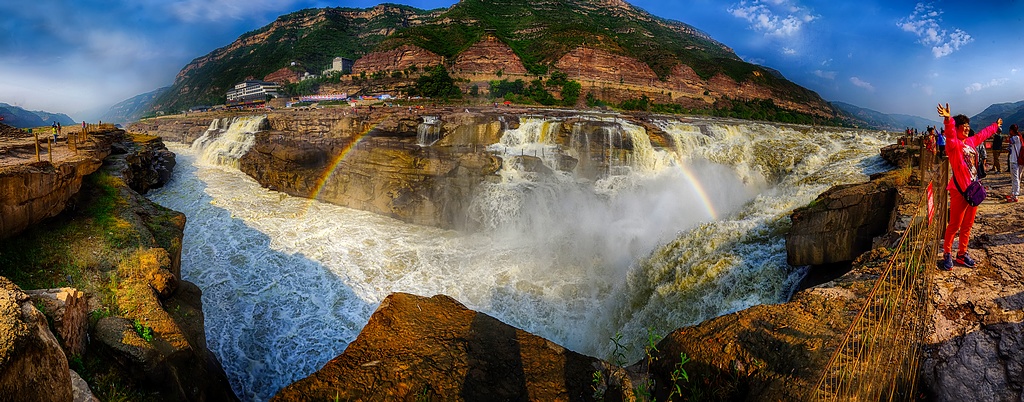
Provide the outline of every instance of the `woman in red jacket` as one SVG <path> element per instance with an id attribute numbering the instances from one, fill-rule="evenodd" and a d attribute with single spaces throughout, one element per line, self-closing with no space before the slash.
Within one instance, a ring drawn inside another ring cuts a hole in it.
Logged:
<path id="1" fill-rule="evenodd" d="M 953 239 L 959 231 L 958 252 L 954 263 L 971 268 L 976 265 L 976 261 L 968 255 L 967 250 L 970 234 L 978 207 L 969 205 L 961 190 L 965 190 L 977 177 L 976 165 L 978 161 L 976 146 L 982 143 L 995 133 L 1002 123 L 1002 118 L 971 137 L 966 136 L 970 129 L 969 118 L 961 114 L 951 118 L 948 102 L 945 107 L 939 104 L 937 110 L 939 115 L 943 117 L 945 130 L 947 134 L 946 150 L 952 177 L 946 187 L 950 194 L 949 213 L 949 220 L 944 233 L 943 251 L 944 256 L 938 267 L 944 270 L 952 269 L 954 262 L 951 253 Z"/>

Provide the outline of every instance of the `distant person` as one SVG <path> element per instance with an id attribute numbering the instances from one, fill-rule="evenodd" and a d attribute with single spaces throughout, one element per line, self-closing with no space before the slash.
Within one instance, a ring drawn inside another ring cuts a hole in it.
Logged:
<path id="1" fill-rule="evenodd" d="M 1002 170 L 1000 160 L 1000 155 L 1003 149 L 1003 144 L 1004 138 L 1003 138 L 1001 129 L 997 129 L 996 134 L 992 138 L 992 144 L 991 149 L 992 157 L 993 169 L 997 174 Z M 1009 167 L 1007 165 L 1007 170 Z"/>
<path id="2" fill-rule="evenodd" d="M 51 126 L 53 137 L 53 143 L 56 144 L 58 137 L 58 126 L 56 122 L 53 122 L 52 126 Z"/>
<path id="3" fill-rule="evenodd" d="M 942 128 L 937 137 L 936 142 L 938 149 L 938 153 L 939 157 L 945 157 L 946 155 L 945 145 L 946 145 L 945 133 L 945 129 Z"/>
<path id="4" fill-rule="evenodd" d="M 951 178 L 947 186 L 950 195 L 949 210 L 949 220 L 944 233 L 943 249 L 944 255 L 938 265 L 941 270 L 951 270 L 954 263 L 971 268 L 976 267 L 976 261 L 970 257 L 967 250 L 971 229 L 974 223 L 978 205 L 984 197 L 983 188 L 978 180 L 976 167 L 978 159 L 977 146 L 992 136 L 1002 123 L 1001 118 L 972 137 L 966 136 L 970 130 L 969 118 L 961 113 L 951 118 L 948 102 L 944 108 L 940 103 L 937 108 L 938 113 L 944 120 L 945 131 L 950 133 L 946 143 L 946 148 Z M 959 233 L 958 251 L 955 260 L 951 256 L 953 238 Z M 974 197 L 972 191 L 981 186 L 981 197 Z"/>
<path id="5" fill-rule="evenodd" d="M 1006 197 L 1008 202 L 1017 202 L 1020 191 L 1020 184 L 1021 168 L 1024 163 L 1024 153 L 1022 149 L 1024 142 L 1016 124 L 1012 124 L 1009 129 L 1008 164 L 1008 170 L 1010 174 L 1011 190 L 1011 194 Z"/>
<path id="6" fill-rule="evenodd" d="M 936 132 L 933 126 L 929 126 L 927 129 L 924 139 L 923 138 L 925 149 L 933 155 L 937 154 L 936 143 Z"/>
<path id="7" fill-rule="evenodd" d="M 986 164 L 988 159 L 984 141 L 982 141 L 975 147 L 978 155 L 977 166 L 977 175 L 979 179 L 987 177 Z M 968 137 L 972 137 L 975 135 L 975 131 L 972 129 L 968 129 Z"/>

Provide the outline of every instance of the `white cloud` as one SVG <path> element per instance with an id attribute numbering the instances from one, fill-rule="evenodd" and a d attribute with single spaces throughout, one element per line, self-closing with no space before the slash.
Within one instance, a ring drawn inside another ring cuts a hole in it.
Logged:
<path id="1" fill-rule="evenodd" d="M 935 9 L 932 3 L 917 3 L 913 12 L 908 17 L 897 22 L 897 26 L 904 31 L 916 35 L 920 44 L 930 48 L 935 58 L 946 57 L 974 40 L 967 32 L 955 27 L 951 33 L 942 28 L 942 22 L 941 16 L 944 11 Z"/>
<path id="2" fill-rule="evenodd" d="M 822 78 L 830 80 L 834 80 L 836 78 L 836 74 L 838 74 L 834 71 L 830 71 L 814 70 L 813 74 L 821 78 Z"/>
<path id="3" fill-rule="evenodd" d="M 854 85 L 858 87 L 866 89 L 870 92 L 874 92 L 875 88 L 871 83 L 862 80 L 858 77 L 851 77 L 850 82 Z"/>
<path id="4" fill-rule="evenodd" d="M 1020 70 L 1017 68 L 1011 68 L 1010 72 L 1012 73 L 1010 74 L 1015 74 Z"/>
<path id="5" fill-rule="evenodd" d="M 796 55 L 797 53 L 798 52 L 794 49 L 786 47 L 783 47 L 782 52 L 783 54 L 788 55 Z"/>
<path id="6" fill-rule="evenodd" d="M 934 93 L 934 87 L 927 85 L 917 83 L 913 83 L 911 87 L 921 91 L 921 93 L 927 96 L 932 96 Z"/>
<path id="7" fill-rule="evenodd" d="M 734 16 L 748 21 L 752 30 L 762 33 L 767 36 L 786 37 L 792 37 L 800 34 L 804 25 L 809 23 L 819 18 L 808 9 L 790 0 L 754 0 L 750 2 L 744 0 L 726 10 Z"/>
<path id="8" fill-rule="evenodd" d="M 215 22 L 227 19 L 241 20 L 253 16 L 259 15 L 268 11 L 280 11 L 287 10 L 298 0 L 254 0 L 250 1 L 228 0 L 185 0 L 168 5 L 170 13 L 180 20 L 186 22 L 208 21 Z"/>
<path id="9" fill-rule="evenodd" d="M 965 93 L 969 95 L 975 92 L 978 92 L 989 88 L 1001 86 L 1005 84 L 1009 81 L 1007 78 L 1000 78 L 991 80 L 987 83 L 975 83 L 971 84 L 965 88 Z"/>

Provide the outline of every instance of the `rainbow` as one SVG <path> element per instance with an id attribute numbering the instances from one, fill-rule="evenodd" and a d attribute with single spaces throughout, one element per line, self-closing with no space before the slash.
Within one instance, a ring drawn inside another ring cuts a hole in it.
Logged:
<path id="1" fill-rule="evenodd" d="M 340 164 L 346 158 L 350 151 L 357 147 L 372 129 L 374 127 L 370 127 L 362 132 L 351 141 L 331 160 L 318 178 L 313 189 L 309 194 L 307 206 L 301 216 L 305 216 L 308 212 L 313 203 L 317 202 L 319 195 L 323 190 L 328 180 L 333 174 Z"/>
<path id="2" fill-rule="evenodd" d="M 686 164 L 681 163 L 678 165 L 680 170 L 689 183 L 694 192 L 698 196 L 706 211 L 708 213 L 712 220 L 718 220 L 718 214 L 714 207 L 714 205 L 703 185 L 701 182 Z"/>
<path id="3" fill-rule="evenodd" d="M 317 201 L 327 182 L 342 162 L 355 147 L 357 147 L 372 129 L 374 127 L 370 127 L 358 135 L 341 150 L 327 165 L 317 180 L 313 189 L 308 196 L 309 201 L 305 210 L 301 215 L 304 216 L 309 210 L 311 205 Z M 677 162 L 676 164 L 693 191 L 698 197 L 704 209 L 713 220 L 718 220 L 718 213 L 715 208 L 713 203 L 701 181 L 687 165 L 677 155 Z"/>

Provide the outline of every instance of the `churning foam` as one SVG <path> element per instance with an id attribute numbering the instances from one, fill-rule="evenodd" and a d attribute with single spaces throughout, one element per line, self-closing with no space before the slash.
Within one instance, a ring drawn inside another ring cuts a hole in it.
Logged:
<path id="1" fill-rule="evenodd" d="M 615 347 L 609 339 L 620 332 L 632 358 L 638 358 L 649 329 L 659 334 L 754 305 L 786 301 L 803 272 L 786 264 L 783 236 L 788 226 L 788 213 L 833 184 L 863 180 L 867 174 L 885 168 L 876 150 L 890 140 L 882 133 L 727 123 L 711 120 L 690 125 L 663 122 L 664 130 L 675 138 L 674 149 L 634 152 L 633 161 L 619 161 L 615 173 L 595 181 L 578 180 L 566 171 L 543 175 L 507 168 L 471 202 L 470 217 L 481 222 L 482 232 L 470 234 L 412 225 L 378 215 L 292 197 L 265 189 L 237 170 L 213 168 L 197 161 L 204 149 L 171 148 L 180 156 L 172 181 L 149 197 L 188 216 L 182 256 L 182 276 L 202 287 L 209 345 L 222 362 L 236 392 L 243 399 L 265 400 L 289 383 L 308 375 L 341 352 L 355 337 L 384 296 L 399 291 L 423 295 L 448 294 L 470 307 L 583 353 L 608 359 Z M 526 121 L 514 135 L 490 148 L 507 156 L 532 154 L 551 162 L 550 123 Z M 628 127 L 602 135 L 635 135 Z"/>

